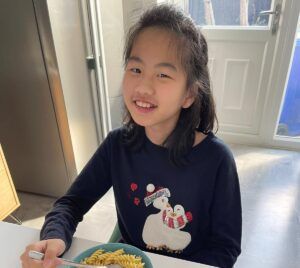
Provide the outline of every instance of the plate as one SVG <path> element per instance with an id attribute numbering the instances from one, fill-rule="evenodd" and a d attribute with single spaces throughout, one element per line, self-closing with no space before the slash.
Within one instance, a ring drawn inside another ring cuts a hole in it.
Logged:
<path id="1" fill-rule="evenodd" d="M 106 251 L 115 251 L 119 249 L 123 249 L 125 253 L 126 254 L 130 254 L 142 257 L 142 262 L 145 263 L 144 268 L 153 268 L 153 267 L 149 258 L 143 251 L 134 246 L 122 243 L 109 243 L 105 244 L 102 244 L 88 249 L 84 251 L 76 257 L 73 260 L 77 262 L 81 262 L 84 258 L 91 256 L 96 250 L 101 249 L 105 250 Z M 71 268 L 71 266 L 68 267 Z"/>

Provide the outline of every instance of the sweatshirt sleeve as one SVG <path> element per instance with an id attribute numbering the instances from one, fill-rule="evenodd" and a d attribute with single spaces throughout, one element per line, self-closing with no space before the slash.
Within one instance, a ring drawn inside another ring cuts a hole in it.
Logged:
<path id="1" fill-rule="evenodd" d="M 85 213 L 108 191 L 111 186 L 109 154 L 109 135 L 95 153 L 83 169 L 65 195 L 58 199 L 55 203 L 51 211 L 46 215 L 44 224 L 41 231 L 40 236 L 40 240 L 55 238 L 61 238 L 66 244 L 66 250 L 68 250 L 71 244 L 72 238 L 78 224 L 82 220 Z"/>
<path id="2" fill-rule="evenodd" d="M 241 202 L 239 182 L 235 161 L 230 151 L 225 156 L 220 165 L 217 175 L 214 194 L 210 212 L 211 217 L 210 232 L 205 248 L 195 254 L 192 258 L 192 260 L 217 267 L 226 268 L 233 267 L 234 263 L 241 252 L 242 218 Z"/>

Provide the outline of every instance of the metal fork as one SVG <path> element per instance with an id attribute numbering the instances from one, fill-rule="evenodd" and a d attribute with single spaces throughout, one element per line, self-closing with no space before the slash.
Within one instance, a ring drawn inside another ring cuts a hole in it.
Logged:
<path id="1" fill-rule="evenodd" d="M 61 258 L 58 259 L 62 260 L 62 265 L 66 265 L 75 267 L 90 268 L 122 268 L 121 266 L 117 264 L 113 264 L 105 266 L 101 266 L 93 265 L 83 264 L 69 260 Z M 43 253 L 31 250 L 29 252 L 29 257 L 36 260 L 42 260 L 44 259 L 44 255 Z"/>

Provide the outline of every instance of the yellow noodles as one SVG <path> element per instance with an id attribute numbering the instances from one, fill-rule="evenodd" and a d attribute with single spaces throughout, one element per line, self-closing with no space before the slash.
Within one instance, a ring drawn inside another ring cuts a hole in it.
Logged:
<path id="1" fill-rule="evenodd" d="M 90 257 L 85 258 L 82 262 L 83 264 L 104 265 L 114 264 L 118 264 L 124 268 L 142 268 L 144 267 L 144 263 L 142 263 L 142 258 L 134 255 L 129 254 L 125 254 L 124 250 L 122 249 L 117 250 L 113 252 L 107 251 L 106 253 L 104 250 L 100 249 L 94 252 Z"/>

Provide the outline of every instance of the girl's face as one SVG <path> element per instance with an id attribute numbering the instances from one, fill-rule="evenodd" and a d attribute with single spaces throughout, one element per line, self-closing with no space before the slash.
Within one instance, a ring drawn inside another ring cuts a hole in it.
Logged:
<path id="1" fill-rule="evenodd" d="M 162 29 L 156 28 L 148 28 L 140 33 L 135 40 L 128 62 L 126 66 L 122 85 L 124 101 L 134 121 L 139 125 L 143 126 L 147 129 L 153 127 L 157 130 L 163 129 L 172 131 L 176 125 L 180 112 L 182 108 L 188 108 L 194 101 L 186 87 L 186 75 L 180 63 L 176 48 L 176 40 L 173 35 Z"/>

